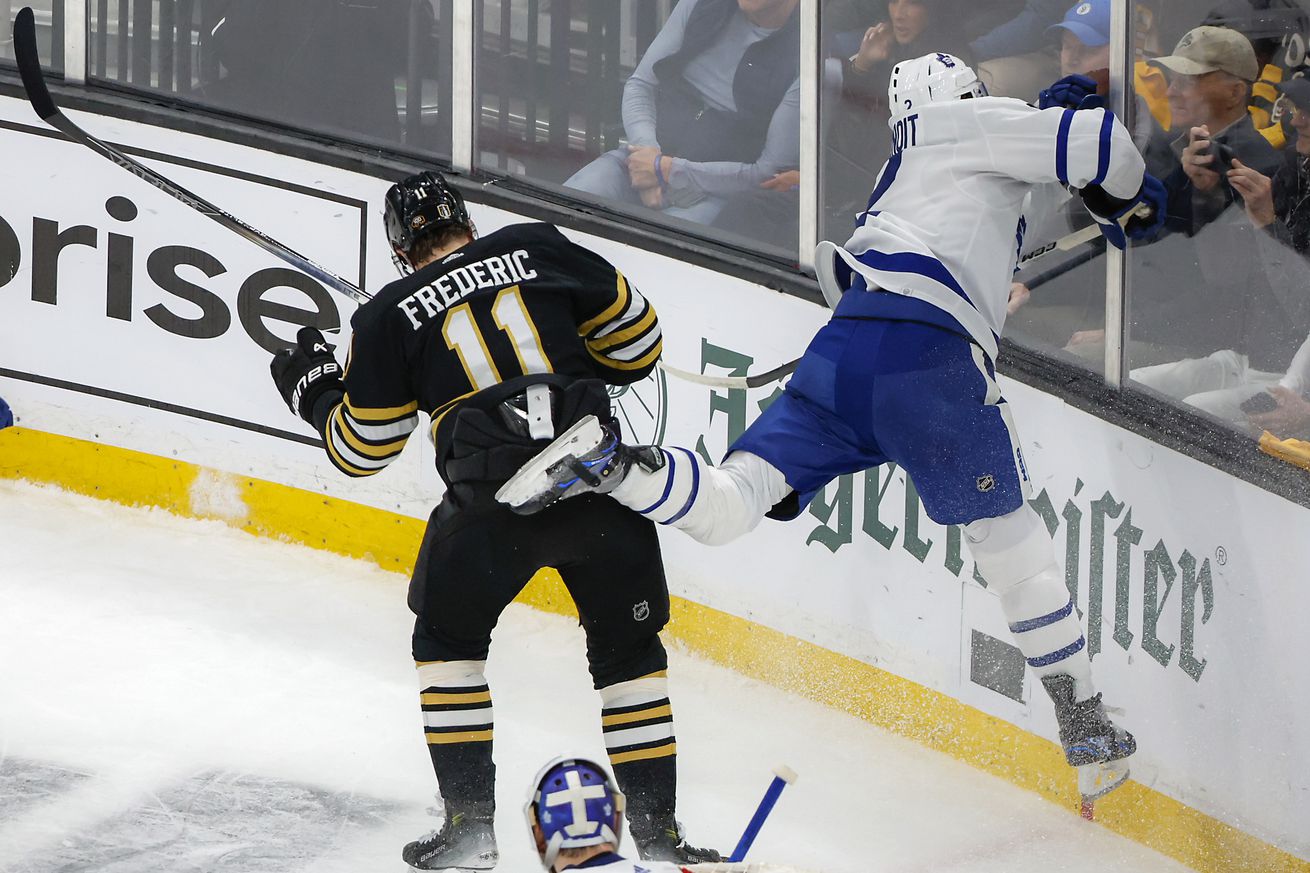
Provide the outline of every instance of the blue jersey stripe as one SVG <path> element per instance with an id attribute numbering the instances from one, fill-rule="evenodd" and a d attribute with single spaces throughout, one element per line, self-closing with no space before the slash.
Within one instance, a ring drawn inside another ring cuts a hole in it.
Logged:
<path id="1" fill-rule="evenodd" d="M 692 482 L 689 495 L 683 507 L 673 516 L 663 523 L 667 525 L 677 522 L 689 511 L 695 502 L 698 495 L 700 474 L 700 468 L 697 457 L 689 450 L 681 447 L 676 448 L 688 455 L 692 471 Z M 672 453 L 669 453 L 670 465 L 672 465 Z"/>
<path id="2" fill-rule="evenodd" d="M 1068 145 L 1069 133 L 1075 110 L 1066 109 L 1061 118 L 1057 134 L 1055 159 L 1056 163 L 1056 174 L 1059 181 L 1063 184 L 1068 184 Z"/>
<path id="3" fill-rule="evenodd" d="M 1103 118 L 1099 135 L 1097 174 L 1089 184 L 1094 185 L 1100 185 L 1108 174 L 1111 146 L 1111 135 L 1113 127 L 1114 115 L 1108 110 L 1103 110 Z"/>
<path id="4" fill-rule="evenodd" d="M 1067 605 L 1046 615 L 1036 618 L 1012 623 L 1008 626 L 1013 633 L 1022 633 L 1041 628 L 1054 623 L 1070 615 L 1073 609 L 1073 603 L 1071 599 Z"/>
<path id="5" fill-rule="evenodd" d="M 1045 667 L 1065 659 L 1080 651 L 1085 646 L 1085 638 L 1081 636 L 1076 642 L 1051 654 L 1026 659 L 1029 665 L 1035 667 Z"/>
<path id="6" fill-rule="evenodd" d="M 653 504 L 645 509 L 637 510 L 639 514 L 647 514 L 657 509 L 665 503 L 670 495 L 674 480 L 676 467 L 674 457 L 671 452 L 661 449 L 666 459 L 668 476 L 664 490 L 659 499 Z"/>
<path id="7" fill-rule="evenodd" d="M 922 254 L 910 252 L 885 253 L 870 249 L 856 256 L 860 262 L 874 269 L 887 272 L 910 273 L 921 275 L 940 283 L 950 289 L 962 298 L 972 307 L 976 308 L 964 290 L 945 266 L 939 260 Z"/>
<path id="8" fill-rule="evenodd" d="M 877 201 L 885 194 L 895 180 L 903 157 L 904 152 L 897 152 L 888 159 L 870 196 L 866 210 L 872 210 Z"/>

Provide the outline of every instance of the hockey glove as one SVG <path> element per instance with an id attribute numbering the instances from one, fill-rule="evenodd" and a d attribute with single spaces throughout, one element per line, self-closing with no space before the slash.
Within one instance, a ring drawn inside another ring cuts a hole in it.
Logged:
<path id="1" fill-rule="evenodd" d="M 1050 87 L 1039 92 L 1038 99 L 1038 109 L 1057 107 L 1072 109 L 1105 108 L 1105 98 L 1097 93 L 1098 83 L 1088 76 L 1075 74 L 1063 78 L 1054 83 Z"/>
<path id="2" fill-rule="evenodd" d="M 345 393 L 342 384 L 342 369 L 333 355 L 333 346 L 329 345 L 321 332 L 315 328 L 304 327 L 298 332 L 296 347 L 279 351 L 274 357 L 270 366 L 272 377 L 289 409 L 313 426 L 317 427 L 314 417 L 315 406 L 328 392 Z"/>
<path id="3" fill-rule="evenodd" d="M 1163 184 L 1151 174 L 1144 174 L 1142 187 L 1133 198 L 1125 200 L 1111 196 L 1098 185 L 1085 187 L 1079 192 L 1088 211 L 1097 222 L 1101 233 L 1111 245 L 1121 250 L 1126 248 L 1127 238 L 1140 239 L 1155 236 L 1164 224 L 1167 208 L 1167 194 Z"/>

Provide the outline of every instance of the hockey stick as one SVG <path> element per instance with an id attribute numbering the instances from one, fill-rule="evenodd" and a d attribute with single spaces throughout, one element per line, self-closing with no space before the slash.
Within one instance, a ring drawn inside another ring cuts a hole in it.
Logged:
<path id="1" fill-rule="evenodd" d="M 786 785 L 794 783 L 797 777 L 795 772 L 785 765 L 775 768 L 773 778 L 737 845 L 729 858 L 729 862 L 742 862 Z"/>
<path id="2" fill-rule="evenodd" d="M 757 388 L 782 379 L 793 372 L 800 362 L 800 357 L 760 374 L 749 376 L 710 376 L 683 370 L 661 363 L 661 368 L 671 375 L 682 380 L 711 387 L 740 390 Z M 1018 266 L 1023 267 L 1054 251 L 1069 251 L 1094 240 L 1101 235 L 1098 225 L 1094 224 L 1072 232 L 1059 239 L 1026 254 L 1018 262 Z M 1054 270 L 1034 277 L 1033 282 L 1025 283 L 1030 289 L 1036 287 L 1044 281 L 1096 256 L 1097 252 L 1090 252 L 1073 263 L 1063 264 Z M 1150 210 L 1144 203 L 1119 220 L 1124 225 L 1131 217 L 1148 215 Z"/>
<path id="3" fill-rule="evenodd" d="M 13 27 L 15 57 L 26 94 L 34 110 L 44 121 L 74 142 L 83 145 L 188 206 L 333 289 L 359 302 L 367 301 L 371 297 L 353 284 L 178 184 L 157 173 L 110 145 L 89 134 L 65 116 L 51 97 L 41 69 L 37 45 L 34 15 L 31 7 L 25 7 L 17 13 Z"/>

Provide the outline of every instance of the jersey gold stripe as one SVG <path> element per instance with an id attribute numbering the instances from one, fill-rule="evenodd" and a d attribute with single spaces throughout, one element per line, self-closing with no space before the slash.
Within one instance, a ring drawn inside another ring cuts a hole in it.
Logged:
<path id="1" fill-rule="evenodd" d="M 359 453 L 372 458 L 382 459 L 398 454 L 402 450 L 408 439 L 408 435 L 392 442 L 381 444 L 374 444 L 365 442 L 356 435 L 350 425 L 348 411 L 342 421 L 341 433 L 348 445 Z"/>
<path id="2" fill-rule="evenodd" d="M 473 395 L 477 390 L 465 393 L 446 402 L 431 413 L 431 422 L 429 428 L 429 434 L 431 442 L 435 445 L 438 427 L 444 417 L 461 401 Z"/>
<path id="3" fill-rule="evenodd" d="M 656 322 L 656 313 L 653 307 L 648 307 L 646 314 L 633 325 L 589 343 L 593 348 L 599 351 L 621 344 L 641 334 Z"/>
<path id="4" fill-rule="evenodd" d="M 627 308 L 629 299 L 629 289 L 628 284 L 622 274 L 616 270 L 617 282 L 616 299 L 612 304 L 596 316 L 580 325 L 578 329 L 579 335 L 585 337 L 597 328 L 607 323 L 621 313 Z"/>
<path id="5" fill-rule="evenodd" d="M 671 743 L 667 745 L 648 749 L 643 749 L 609 755 L 610 764 L 615 766 L 630 762 L 672 756 L 676 754 L 676 743 Z"/>
<path id="6" fill-rule="evenodd" d="M 337 468 L 351 476 L 360 477 L 370 476 L 380 471 L 381 467 L 374 469 L 367 469 L 356 466 L 343 458 L 334 443 L 333 434 L 333 429 L 330 418 L 325 435 L 325 443 L 330 459 Z M 333 414 L 333 418 L 340 413 L 340 407 Z"/>
<path id="7" fill-rule="evenodd" d="M 618 370 L 635 370 L 644 368 L 654 363 L 659 357 L 662 352 L 662 340 L 646 354 L 634 361 L 629 362 L 616 360 L 605 356 L 588 347 L 589 351 L 594 359 L 604 366 Z"/>
<path id="8" fill-rule="evenodd" d="M 671 703 L 659 707 L 631 712 L 602 716 L 602 727 L 624 724 L 667 716 L 672 716 Z"/>
<path id="9" fill-rule="evenodd" d="M 476 731 L 444 733 L 427 733 L 426 740 L 429 745 L 437 745 L 492 741 L 493 730 Z"/>
<path id="10" fill-rule="evenodd" d="M 421 692 L 421 704 L 446 704 L 491 702 L 490 690 L 474 692 Z"/>
<path id="11" fill-rule="evenodd" d="M 363 422 L 374 422 L 387 421 L 404 417 L 417 412 L 418 406 L 417 401 L 412 401 L 402 406 L 381 408 L 358 407 L 352 404 L 349 394 L 347 393 L 344 399 L 344 405 L 351 416 Z"/>
<path id="12" fill-rule="evenodd" d="M 387 466 L 398 452 L 385 456 L 375 456 L 366 451 L 356 451 L 349 428 L 346 423 L 347 416 L 342 405 L 338 404 L 330 415 L 327 436 L 343 461 L 361 469 L 377 471 Z"/>

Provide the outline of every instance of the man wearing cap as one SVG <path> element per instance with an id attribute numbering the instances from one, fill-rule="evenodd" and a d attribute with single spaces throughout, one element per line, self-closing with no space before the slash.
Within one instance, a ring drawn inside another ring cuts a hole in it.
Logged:
<path id="1" fill-rule="evenodd" d="M 1172 54 L 1151 61 L 1171 71 L 1168 98 L 1175 126 L 1187 125 L 1187 134 L 1174 142 L 1174 149 L 1180 154 L 1181 170 L 1165 181 L 1170 193 L 1171 226 L 1191 234 L 1214 218 L 1234 200 L 1234 194 L 1221 175 L 1228 170 L 1228 155 L 1268 175 L 1279 165 L 1277 151 L 1256 131 L 1247 111 L 1252 85 L 1260 71 L 1252 46 L 1245 36 L 1226 27 L 1200 26 L 1184 34 Z"/>
<path id="2" fill-rule="evenodd" d="M 1187 290 L 1172 305 L 1149 314 L 1138 305 L 1136 322 L 1190 350 L 1184 359 L 1133 369 L 1131 379 L 1168 396 L 1188 400 L 1203 392 L 1245 384 L 1253 374 L 1285 373 L 1307 333 L 1307 302 L 1310 297 L 1302 282 L 1285 282 L 1268 272 L 1265 233 L 1255 230 L 1244 197 L 1256 193 L 1256 177 L 1273 177 L 1281 156 L 1255 128 L 1247 111 L 1251 82 L 1259 71 L 1252 46 L 1245 36 L 1226 28 L 1201 25 L 1183 36 L 1173 54 L 1153 61 L 1170 70 L 1170 109 L 1189 129 L 1173 146 L 1181 151 L 1181 167 L 1164 182 L 1169 192 L 1169 229 L 1194 236 L 1181 261 L 1173 262 L 1170 274 L 1178 278 L 1194 267 L 1200 278 L 1173 282 Z"/>
<path id="3" fill-rule="evenodd" d="M 1265 231 L 1255 235 L 1250 259 L 1258 263 L 1270 290 L 1268 317 L 1278 322 L 1265 328 L 1261 345 L 1248 355 L 1235 348 L 1225 348 L 1203 357 L 1135 371 L 1133 377 L 1230 423 L 1246 425 L 1273 430 L 1279 436 L 1296 436 L 1310 424 L 1310 357 L 1310 264 L 1305 256 L 1310 253 L 1310 81 L 1298 78 L 1280 84 L 1278 90 L 1295 107 L 1290 116 L 1296 144 L 1281 153 L 1282 163 L 1272 179 L 1235 159 L 1227 177 L 1232 188 L 1242 197 L 1249 222 Z M 1285 371 L 1272 366 L 1292 348 L 1298 335 L 1304 339 Z M 1255 396 L 1268 393 L 1264 408 L 1246 405 Z"/>

